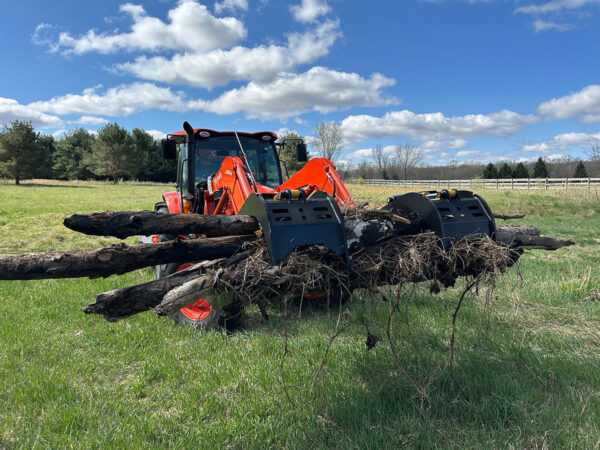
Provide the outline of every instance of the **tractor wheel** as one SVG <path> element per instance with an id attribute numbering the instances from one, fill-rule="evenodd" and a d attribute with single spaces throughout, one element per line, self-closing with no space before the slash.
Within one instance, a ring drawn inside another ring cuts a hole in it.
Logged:
<path id="1" fill-rule="evenodd" d="M 294 299 L 294 302 L 300 305 L 301 300 L 303 305 L 308 305 L 308 304 L 321 307 L 335 308 L 341 305 L 345 305 L 350 298 L 352 294 L 344 289 L 340 289 L 338 284 L 334 283 L 331 287 L 329 293 L 325 292 L 307 293 L 304 294 L 303 298 L 298 297 Z"/>
<path id="2" fill-rule="evenodd" d="M 206 299 L 200 299 L 171 314 L 171 318 L 178 324 L 190 325 L 205 331 L 217 329 L 221 329 L 232 330 L 240 325 L 243 307 L 234 301 L 226 306 L 219 308 L 214 308 L 208 303 Z M 157 279 L 165 277 L 191 266 L 191 264 L 171 263 L 172 264 L 159 265 L 155 266 L 155 270 Z M 175 239 L 175 235 L 159 235 L 158 242 L 163 242 Z M 169 214 L 167 207 L 161 207 L 155 212 Z"/>

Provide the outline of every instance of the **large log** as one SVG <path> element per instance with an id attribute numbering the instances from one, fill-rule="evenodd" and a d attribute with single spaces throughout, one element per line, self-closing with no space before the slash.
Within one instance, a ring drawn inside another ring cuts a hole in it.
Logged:
<path id="1" fill-rule="evenodd" d="M 211 260 L 230 256 L 239 251 L 243 244 L 256 239 L 256 235 L 244 235 L 213 238 L 184 240 L 178 239 L 161 243 L 130 246 L 123 244 L 118 244 L 100 249 L 22 254 L 12 254 L 0 255 L 0 280 L 27 280 L 53 278 L 70 278 L 85 277 L 96 278 L 125 273 L 137 269 L 157 265 L 177 262 Z"/>
<path id="2" fill-rule="evenodd" d="M 520 226 L 505 226 L 503 227 L 497 227 L 496 236 L 496 241 L 509 245 L 514 248 L 523 249 L 540 249 L 552 251 L 563 247 L 575 245 L 573 241 L 564 239 L 541 236 L 539 230 L 532 227 Z"/>
<path id="3" fill-rule="evenodd" d="M 195 265 L 185 270 L 173 274 L 169 276 L 141 284 L 117 289 L 107 292 L 98 295 L 95 303 L 83 307 L 82 310 L 87 314 L 102 314 L 109 321 L 116 321 L 153 308 L 159 303 L 163 296 L 173 289 L 199 278 L 207 268 L 219 262 L 220 261 L 207 261 Z"/>
<path id="4" fill-rule="evenodd" d="M 226 267 L 238 263 L 249 255 L 252 251 L 246 250 L 224 260 L 206 261 L 195 265 L 185 270 L 173 274 L 169 276 L 141 284 L 113 290 L 98 295 L 95 303 L 85 306 L 82 310 L 88 314 L 101 314 L 109 321 L 116 321 L 153 308 L 159 304 L 164 296 L 171 290 L 201 277 L 207 269 L 215 266 Z"/>
<path id="5" fill-rule="evenodd" d="M 167 234 L 175 235 L 202 234 L 208 237 L 216 237 L 251 234 L 260 228 L 255 217 L 244 215 L 224 215 L 208 216 L 196 214 L 163 214 L 147 211 L 108 211 L 88 214 L 76 214 L 66 218 L 63 224 L 68 228 L 88 235 L 111 236 L 123 239 L 130 236 L 142 235 Z"/>

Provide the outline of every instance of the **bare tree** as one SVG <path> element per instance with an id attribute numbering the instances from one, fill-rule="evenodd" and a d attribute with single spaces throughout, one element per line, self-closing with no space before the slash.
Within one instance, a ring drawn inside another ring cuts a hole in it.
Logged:
<path id="1" fill-rule="evenodd" d="M 397 164 L 403 172 L 404 180 L 408 179 L 407 178 L 408 170 L 413 168 L 417 166 L 422 162 L 423 158 L 423 154 L 422 150 L 413 144 L 407 143 L 403 145 L 399 144 L 395 146 L 395 155 Z"/>
<path id="2" fill-rule="evenodd" d="M 590 143 L 588 151 L 585 153 L 588 155 L 589 159 L 597 169 L 600 169 L 600 140 Z"/>
<path id="3" fill-rule="evenodd" d="M 320 122 L 315 131 L 315 136 L 310 141 L 321 157 L 326 158 L 334 162 L 338 158 L 342 148 L 343 133 L 339 123 L 334 121 L 330 122 Z"/>
<path id="4" fill-rule="evenodd" d="M 384 151 L 383 147 L 378 143 L 373 150 L 373 158 L 379 170 L 381 176 L 384 176 L 387 172 L 389 164 L 389 154 Z"/>

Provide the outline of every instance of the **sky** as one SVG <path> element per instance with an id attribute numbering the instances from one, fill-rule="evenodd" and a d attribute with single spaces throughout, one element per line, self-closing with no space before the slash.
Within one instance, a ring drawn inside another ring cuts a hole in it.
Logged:
<path id="1" fill-rule="evenodd" d="M 16 120 L 31 120 L 40 132 L 57 136 L 79 127 L 94 131 L 112 121 L 130 129 L 143 128 L 158 138 L 181 129 L 185 119 L 195 127 L 219 130 L 294 132 L 310 137 L 320 121 L 338 121 L 344 133 L 344 147 L 340 160 L 356 163 L 371 158 L 373 146 L 380 145 L 390 153 L 395 145 L 411 143 L 423 149 L 426 164 L 444 165 L 451 161 L 527 161 L 539 158 L 584 157 L 587 147 L 600 139 L 600 0 L 224 0 L 146 0 L 129 3 L 110 0 L 3 0 L 0 5 L 0 125 Z"/>

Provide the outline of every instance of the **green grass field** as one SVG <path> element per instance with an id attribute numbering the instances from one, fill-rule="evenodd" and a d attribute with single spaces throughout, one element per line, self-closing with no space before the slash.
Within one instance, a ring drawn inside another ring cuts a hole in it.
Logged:
<path id="1" fill-rule="evenodd" d="M 255 309 L 248 310 L 242 329 L 230 335 L 217 332 L 202 334 L 149 312 L 114 324 L 81 312 L 81 307 L 93 301 L 96 293 L 152 279 L 151 268 L 101 280 L 0 281 L 0 448 L 192 447 L 197 448 L 364 448 L 433 447 L 600 448 L 600 195 L 593 191 L 525 192 L 481 191 L 495 211 L 529 214 L 517 223 L 532 224 L 546 234 L 576 240 L 577 246 L 553 252 L 530 251 L 520 261 L 521 280 L 514 271 L 506 276 L 491 295 L 468 296 L 458 319 L 455 374 L 460 389 L 448 375 L 451 317 L 463 284 L 432 297 L 425 285 L 417 288 L 413 296 L 403 298 L 402 314 L 395 316 L 392 335 L 399 361 L 394 360 L 384 332 L 390 304 L 356 293 L 347 305 L 342 320 L 362 318 L 382 341 L 367 352 L 365 326 L 351 325 L 334 341 L 319 378 L 314 379 L 336 325 L 339 311 L 314 308 L 284 312 L 275 303 L 268 324 Z M 62 218 L 71 213 L 114 209 L 151 209 L 168 185 L 39 182 L 21 186 L 0 185 L 0 253 L 75 249 L 105 245 L 115 240 L 80 236 L 62 227 Z M 349 186 L 354 198 L 381 204 L 392 191 L 375 187 Z M 426 394 L 418 395 L 407 376 Z M 281 366 L 287 336 L 289 351 Z"/>

